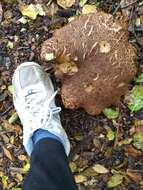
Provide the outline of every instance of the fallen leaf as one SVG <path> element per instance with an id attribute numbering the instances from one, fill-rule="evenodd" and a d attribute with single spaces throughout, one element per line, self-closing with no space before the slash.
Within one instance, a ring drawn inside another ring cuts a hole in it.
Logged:
<path id="1" fill-rule="evenodd" d="M 14 90 L 13 85 L 9 85 L 8 87 L 8 91 L 12 94 L 14 93 Z"/>
<path id="2" fill-rule="evenodd" d="M 11 124 L 5 120 L 3 124 L 3 127 L 7 130 L 14 131 L 12 132 L 17 132 L 18 134 L 22 134 L 22 129 L 19 125 L 13 124 L 15 125 Z"/>
<path id="3" fill-rule="evenodd" d="M 119 112 L 114 110 L 111 108 L 105 108 L 103 111 L 104 115 L 109 119 L 114 119 L 118 118 L 119 114 Z"/>
<path id="4" fill-rule="evenodd" d="M 37 17 L 37 15 L 44 16 L 45 14 L 45 13 L 41 5 L 39 4 L 35 5 L 33 4 L 27 5 L 23 4 L 20 6 L 20 10 L 22 14 L 23 15 L 29 17 L 30 19 L 35 20 Z"/>
<path id="5" fill-rule="evenodd" d="M 97 172 L 92 168 L 94 167 L 90 167 L 86 169 L 81 173 L 83 176 L 89 177 L 93 177 L 98 175 Z"/>
<path id="6" fill-rule="evenodd" d="M 118 145 L 118 146 L 127 145 L 131 143 L 132 142 L 132 138 L 128 138 L 126 139 L 125 139 L 119 142 Z"/>
<path id="7" fill-rule="evenodd" d="M 18 159 L 21 161 L 26 161 L 27 159 L 27 157 L 26 156 L 21 154 L 21 155 L 18 156 Z"/>
<path id="8" fill-rule="evenodd" d="M 9 41 L 8 42 L 6 47 L 12 49 L 13 49 L 14 45 L 13 42 Z"/>
<path id="9" fill-rule="evenodd" d="M 87 2 L 89 0 L 80 0 L 80 6 L 84 6 Z"/>
<path id="10" fill-rule="evenodd" d="M 28 17 L 33 20 L 35 20 L 37 18 L 38 12 L 35 6 L 36 5 L 31 4 L 29 5 L 22 5 L 20 6 L 20 10 L 22 14 L 23 15 Z"/>
<path id="11" fill-rule="evenodd" d="M 95 5 L 87 4 L 83 6 L 82 10 L 82 14 L 96 13 L 97 11 L 97 10 Z"/>
<path id="12" fill-rule="evenodd" d="M 93 167 L 94 171 L 95 171 L 100 174 L 105 174 L 109 172 L 109 170 L 102 165 L 98 164 L 95 164 Z"/>
<path id="13" fill-rule="evenodd" d="M 0 23 L 2 21 L 3 13 L 2 4 L 0 2 Z"/>
<path id="14" fill-rule="evenodd" d="M 139 85 L 135 85 L 137 86 L 134 86 L 132 90 L 131 89 L 130 94 L 125 96 L 125 104 L 126 102 L 128 107 L 132 112 L 136 112 L 139 111 L 142 107 L 143 109 L 143 86 Z"/>
<path id="15" fill-rule="evenodd" d="M 110 128 L 109 128 L 107 133 L 107 137 L 109 141 L 111 141 L 115 139 L 115 131 L 114 131 Z"/>
<path id="16" fill-rule="evenodd" d="M 141 180 L 143 179 L 143 177 L 142 173 L 138 171 L 139 172 L 135 171 L 137 170 L 127 169 L 126 174 L 134 181 L 138 183 L 142 181 Z"/>
<path id="17" fill-rule="evenodd" d="M 74 137 L 76 141 L 81 141 L 85 138 L 84 137 L 82 134 L 80 135 L 81 134 L 77 135 Z"/>
<path id="18" fill-rule="evenodd" d="M 143 73 L 141 73 L 135 80 L 136 83 L 142 83 L 143 81 Z"/>
<path id="19" fill-rule="evenodd" d="M 25 24 L 30 21 L 26 18 L 22 16 L 20 19 L 18 19 L 19 22 L 23 24 Z"/>
<path id="20" fill-rule="evenodd" d="M 141 181 L 140 184 L 143 188 L 143 181 Z"/>
<path id="21" fill-rule="evenodd" d="M 141 23 L 141 21 L 140 17 L 138 17 L 135 22 L 135 25 L 138 27 L 140 27 Z"/>
<path id="22" fill-rule="evenodd" d="M 116 174 L 112 176 L 110 180 L 109 180 L 107 184 L 108 188 L 112 188 L 117 186 L 120 185 L 123 181 L 124 176 L 120 174 Z"/>
<path id="23" fill-rule="evenodd" d="M 18 173 L 16 173 L 16 176 L 15 176 L 18 181 L 18 182 L 22 182 L 23 181 L 23 177 L 22 174 Z"/>
<path id="24" fill-rule="evenodd" d="M 133 144 L 136 148 L 141 150 L 142 152 L 143 150 L 143 132 L 138 132 L 134 134 L 133 139 Z"/>
<path id="25" fill-rule="evenodd" d="M 18 115 L 16 111 L 9 119 L 8 121 L 11 125 L 12 124 L 16 122 L 18 118 Z"/>
<path id="26" fill-rule="evenodd" d="M 74 162 L 70 162 L 69 165 L 70 168 L 73 173 L 77 171 L 77 166 Z"/>
<path id="27" fill-rule="evenodd" d="M 43 16 L 47 15 L 46 14 L 43 9 L 41 4 L 36 4 L 36 8 L 38 13 L 38 15 Z"/>
<path id="28" fill-rule="evenodd" d="M 70 7 L 75 4 L 76 1 L 74 0 L 57 0 L 57 4 L 63 8 L 65 9 Z"/>
<path id="29" fill-rule="evenodd" d="M 75 175 L 75 182 L 78 183 L 82 183 L 88 180 L 87 179 L 85 176 L 81 175 Z"/>
<path id="30" fill-rule="evenodd" d="M 141 152 L 133 147 L 134 146 L 130 145 L 125 147 L 125 152 L 126 156 L 130 156 L 129 155 L 136 159 L 141 155 Z"/>
<path id="31" fill-rule="evenodd" d="M 8 177 L 4 175 L 4 176 L 1 177 L 3 189 L 7 188 L 8 182 Z"/>
<path id="32" fill-rule="evenodd" d="M 25 165 L 24 163 L 23 171 L 24 169 L 24 172 L 28 172 L 30 168 L 30 164 L 28 160 Z"/>
<path id="33" fill-rule="evenodd" d="M 3 150 L 6 157 L 12 161 L 14 161 L 14 159 L 12 155 L 8 149 L 3 146 Z"/>
<path id="34" fill-rule="evenodd" d="M 0 177 L 4 176 L 4 172 L 2 171 L 0 171 Z"/>

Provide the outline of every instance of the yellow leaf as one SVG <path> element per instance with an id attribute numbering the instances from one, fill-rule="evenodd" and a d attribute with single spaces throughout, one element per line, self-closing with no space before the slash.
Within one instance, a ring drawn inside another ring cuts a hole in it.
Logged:
<path id="1" fill-rule="evenodd" d="M 63 8 L 65 9 L 70 7 L 74 4 L 75 4 L 76 1 L 74 0 L 57 0 L 57 4 Z"/>
<path id="2" fill-rule="evenodd" d="M 38 12 L 35 5 L 31 4 L 29 5 L 22 5 L 20 6 L 20 10 L 22 14 L 23 15 L 28 17 L 32 19 L 33 20 L 35 20 L 38 14 Z"/>
<path id="3" fill-rule="evenodd" d="M 96 13 L 97 11 L 96 6 L 94 5 L 87 4 L 83 6 L 82 13 L 83 14 Z"/>
<path id="4" fill-rule="evenodd" d="M 18 173 L 16 175 L 16 180 L 17 178 L 18 182 L 22 182 L 23 181 L 23 177 L 22 174 Z"/>
<path id="5" fill-rule="evenodd" d="M 70 168 L 73 173 L 76 172 L 77 168 L 77 166 L 74 162 L 70 162 L 69 167 L 70 165 Z"/>
<path id="6" fill-rule="evenodd" d="M 24 172 L 28 172 L 30 168 L 30 164 L 28 160 L 27 162 L 24 166 L 23 168 Z"/>
<path id="7" fill-rule="evenodd" d="M 6 176 L 2 176 L 1 179 L 2 179 L 1 182 L 2 180 L 3 189 L 7 188 L 8 182 L 8 177 Z"/>
<path id="8" fill-rule="evenodd" d="M 110 171 L 103 166 L 99 164 L 95 164 L 93 167 L 94 171 L 95 171 L 100 174 L 105 174 L 109 172 Z"/>
<path id="9" fill-rule="evenodd" d="M 76 175 L 75 178 L 76 183 L 82 183 L 88 180 L 87 179 L 85 176 L 81 175 Z"/>

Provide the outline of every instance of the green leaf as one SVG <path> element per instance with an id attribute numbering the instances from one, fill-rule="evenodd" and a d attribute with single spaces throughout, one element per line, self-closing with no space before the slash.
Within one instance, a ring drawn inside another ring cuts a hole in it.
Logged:
<path id="1" fill-rule="evenodd" d="M 125 176 L 118 174 L 116 174 L 112 176 L 110 180 L 109 180 L 107 184 L 109 188 L 111 188 L 115 187 L 119 185 L 123 182 L 123 177 Z"/>
<path id="2" fill-rule="evenodd" d="M 119 114 L 119 112 L 114 110 L 111 108 L 105 108 L 103 111 L 104 115 L 109 119 L 114 119 L 118 118 Z"/>
<path id="3" fill-rule="evenodd" d="M 142 73 L 134 80 L 136 81 L 134 82 L 141 83 L 143 82 L 143 73 Z"/>
<path id="4" fill-rule="evenodd" d="M 4 176 L 1 177 L 3 188 L 3 189 L 7 188 L 8 181 L 8 177 L 4 175 Z"/>
<path id="5" fill-rule="evenodd" d="M 13 85 L 9 85 L 8 88 L 8 90 L 12 95 L 14 91 Z"/>
<path id="6" fill-rule="evenodd" d="M 77 166 L 74 162 L 70 162 L 69 165 L 70 168 L 73 173 L 77 171 Z"/>
<path id="7" fill-rule="evenodd" d="M 30 168 L 30 164 L 29 161 L 27 161 L 23 168 L 24 172 L 28 172 Z"/>
<path id="8" fill-rule="evenodd" d="M 139 111 L 142 107 L 143 109 L 143 86 L 141 85 L 135 85 L 137 86 L 133 86 L 135 87 L 131 90 L 129 95 L 125 96 L 125 104 L 126 102 L 128 107 L 132 112 L 136 112 Z"/>
<path id="9" fill-rule="evenodd" d="M 11 124 L 15 123 L 16 122 L 18 118 L 18 114 L 16 112 L 9 118 L 8 122 Z"/>
<path id="10" fill-rule="evenodd" d="M 14 187 L 10 190 L 21 190 L 23 189 L 18 187 Z"/>
<path id="11" fill-rule="evenodd" d="M 134 86 L 134 87 L 131 91 L 131 97 L 137 100 L 141 100 L 139 99 L 143 100 L 143 86 L 141 85 L 138 85 Z"/>
<path id="12" fill-rule="evenodd" d="M 80 6 L 84 6 L 87 2 L 89 0 L 80 0 Z"/>
<path id="13" fill-rule="evenodd" d="M 86 169 L 81 173 L 83 176 L 90 177 L 94 177 L 98 175 L 97 172 L 92 168 L 94 167 L 90 167 Z"/>
<path id="14" fill-rule="evenodd" d="M 107 134 L 108 141 L 109 140 L 110 141 L 114 140 L 115 136 L 115 131 L 113 131 L 110 127 Z"/>
<path id="15" fill-rule="evenodd" d="M 143 132 L 138 132 L 134 134 L 133 139 L 133 145 L 138 149 L 139 149 L 143 151 Z"/>

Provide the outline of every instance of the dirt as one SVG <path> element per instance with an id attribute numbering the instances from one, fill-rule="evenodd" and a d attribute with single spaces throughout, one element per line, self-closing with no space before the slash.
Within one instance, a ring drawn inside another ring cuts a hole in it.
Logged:
<path id="1" fill-rule="evenodd" d="M 80 190 L 108 190 L 108 183 L 113 175 L 117 174 L 124 175 L 123 180 L 118 186 L 109 189 L 122 190 L 139 190 L 143 189 L 143 154 L 141 150 L 136 148 L 133 143 L 133 136 L 136 131 L 143 131 L 143 111 L 142 109 L 136 113 L 131 113 L 124 102 L 124 98 L 118 103 L 117 108 L 120 114 L 118 118 L 113 120 L 109 119 L 102 114 L 96 117 L 89 115 L 82 110 L 69 110 L 64 108 L 61 102 L 60 96 L 57 96 L 57 104 L 63 108 L 61 114 L 62 123 L 68 134 L 71 142 L 72 147 L 70 159 L 76 166 L 74 173 L 75 177 L 80 174 L 86 176 L 86 180 L 78 184 Z M 9 85 L 11 85 L 11 79 L 14 71 L 17 66 L 24 61 L 38 61 L 45 69 L 45 70 L 53 75 L 52 64 L 47 68 L 46 63 L 41 62 L 40 56 L 39 52 L 42 44 L 47 38 L 51 37 L 54 30 L 63 26 L 68 22 L 68 18 L 74 15 L 76 11 L 80 12 L 81 9 L 78 3 L 65 10 L 58 7 L 56 14 L 49 16 L 37 16 L 37 18 L 25 24 L 19 23 L 17 20 L 21 18 L 21 13 L 17 2 L 10 3 L 10 1 L 5 0 L 2 2 L 3 16 L 0 28 L 0 111 L 0 189 L 7 190 L 12 190 L 13 187 L 22 187 L 23 180 L 25 175 L 28 170 L 29 160 L 24 150 L 22 143 L 22 127 L 20 121 L 18 120 L 13 124 L 9 124 L 8 120 L 13 114 L 15 112 L 12 101 L 12 97 L 8 89 Z M 142 23 L 137 27 L 135 22 L 137 17 L 142 18 L 143 12 L 143 8 L 138 0 L 137 3 L 132 4 L 130 9 L 129 26 L 130 36 L 129 41 L 137 48 L 137 63 L 138 73 L 143 72 L 143 25 Z M 112 14 L 121 17 L 121 9 L 119 5 L 120 1 L 118 0 L 114 1 L 110 0 L 102 1 L 96 1 L 101 9 Z M 91 168 L 96 164 L 100 164 L 110 171 L 107 173 L 101 174 L 97 173 L 94 175 L 90 172 L 85 175 L 84 171 Z M 107 133 L 110 127 L 116 133 L 114 140 L 110 141 L 107 137 Z M 129 85 L 129 90 L 136 84 L 133 80 Z M 25 0 L 25 4 L 32 3 L 34 1 Z M 56 85 L 60 82 L 54 79 Z M 89 4 L 93 3 L 93 0 L 89 0 Z M 43 4 L 48 2 L 43 0 Z"/>

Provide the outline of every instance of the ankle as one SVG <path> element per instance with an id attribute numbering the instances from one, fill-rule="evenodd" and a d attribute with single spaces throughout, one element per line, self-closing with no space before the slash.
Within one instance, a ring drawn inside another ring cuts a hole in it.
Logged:
<path id="1" fill-rule="evenodd" d="M 63 144 L 60 138 L 52 133 L 51 133 L 47 130 L 41 129 L 39 129 L 35 131 L 32 137 L 33 143 L 35 144 L 40 140 L 44 138 L 48 138 L 56 140 Z"/>

